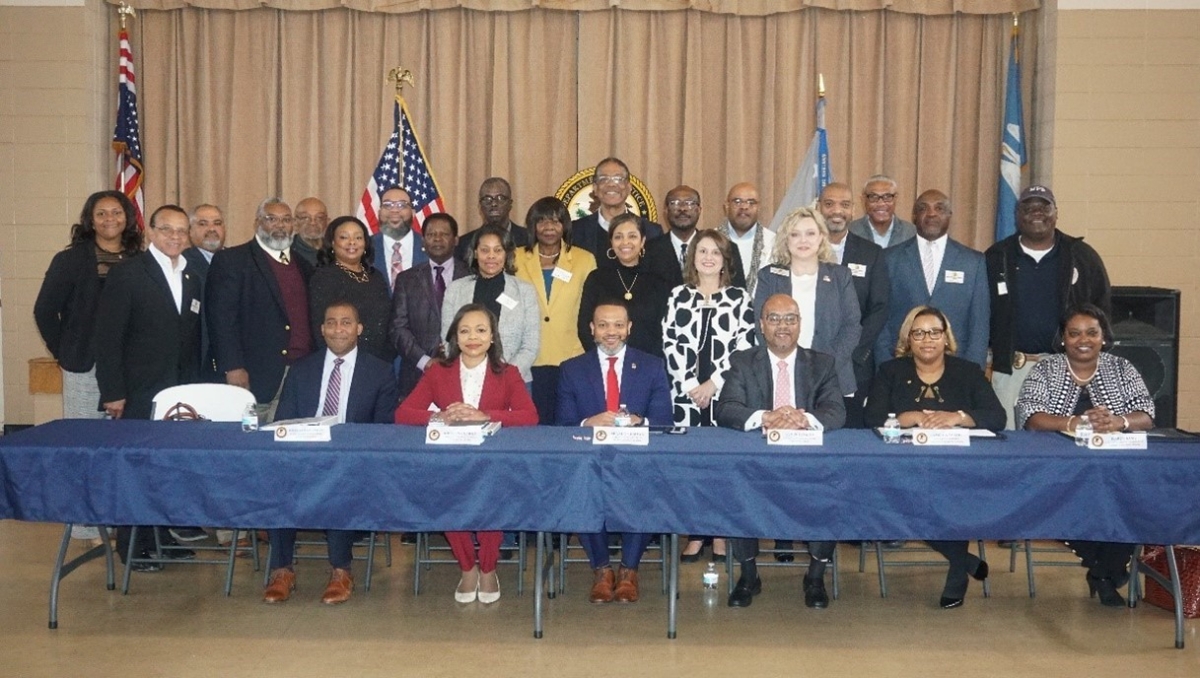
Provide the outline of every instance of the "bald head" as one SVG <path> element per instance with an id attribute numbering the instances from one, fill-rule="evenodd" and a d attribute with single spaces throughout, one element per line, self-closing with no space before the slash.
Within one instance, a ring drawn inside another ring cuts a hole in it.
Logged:
<path id="1" fill-rule="evenodd" d="M 844 183 L 834 182 L 825 186 L 818 199 L 818 208 L 826 223 L 828 229 L 831 242 L 838 243 L 844 238 L 849 223 L 852 217 L 853 199 L 851 188 Z"/>
<path id="2" fill-rule="evenodd" d="M 729 191 L 724 207 L 730 225 L 739 235 L 743 235 L 758 222 L 759 212 L 759 195 L 757 189 L 752 183 L 742 182 L 734 185 Z"/>
<path id="3" fill-rule="evenodd" d="M 931 189 L 920 194 L 913 208 L 913 222 L 917 229 L 919 235 L 926 240 L 936 240 L 947 233 L 951 221 L 952 209 L 949 198 L 942 191 Z"/>
<path id="4" fill-rule="evenodd" d="M 312 247 L 319 249 L 322 245 L 323 236 L 329 221 L 326 205 L 319 199 L 315 197 L 309 197 L 300 201 L 295 207 L 294 216 L 296 234 Z"/>

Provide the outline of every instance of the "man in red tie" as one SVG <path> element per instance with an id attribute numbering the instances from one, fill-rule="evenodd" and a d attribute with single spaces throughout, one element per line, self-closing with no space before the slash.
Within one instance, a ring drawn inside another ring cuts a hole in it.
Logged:
<path id="1" fill-rule="evenodd" d="M 716 421 L 720 426 L 745 431 L 765 429 L 835 429 L 844 425 L 846 412 L 832 356 L 799 347 L 798 341 L 802 319 L 796 301 L 787 294 L 776 294 L 767 299 L 762 308 L 761 329 L 767 345 L 734 353 L 721 395 L 715 406 Z M 747 607 L 762 588 L 755 560 L 758 553 L 758 540 L 751 538 L 730 539 L 733 555 L 741 565 L 741 576 L 727 603 L 732 607 Z M 805 605 L 809 607 L 826 608 L 829 602 L 822 579 L 826 565 L 832 558 L 836 542 L 808 542 L 811 560 L 804 582 Z"/>
<path id="2" fill-rule="evenodd" d="M 670 425 L 672 421 L 672 401 L 663 360 L 625 345 L 632 325 L 625 304 L 616 300 L 603 302 L 596 306 L 590 326 L 596 346 L 583 354 L 561 363 L 556 422 L 560 426 L 616 426 L 616 412 L 623 405 L 630 414 L 631 425 Z M 635 602 L 640 598 L 637 573 L 641 557 L 650 539 L 650 534 L 622 533 L 621 570 L 615 574 L 610 563 L 607 531 L 578 535 L 596 576 L 588 599 L 593 603 L 620 602 Z"/>

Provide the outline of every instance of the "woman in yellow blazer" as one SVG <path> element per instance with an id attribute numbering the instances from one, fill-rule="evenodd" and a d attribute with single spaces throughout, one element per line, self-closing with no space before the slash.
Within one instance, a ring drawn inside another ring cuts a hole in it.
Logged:
<path id="1" fill-rule="evenodd" d="M 542 425 L 553 425 L 555 421 L 559 364 L 584 352 L 576 328 L 584 281 L 596 267 L 595 257 L 585 249 L 571 246 L 570 229 L 570 215 L 565 204 L 553 196 L 540 198 L 530 206 L 524 223 L 533 237 L 531 243 L 516 252 L 517 277 L 531 283 L 536 290 L 541 314 L 540 348 L 532 369 L 532 396 Z"/>

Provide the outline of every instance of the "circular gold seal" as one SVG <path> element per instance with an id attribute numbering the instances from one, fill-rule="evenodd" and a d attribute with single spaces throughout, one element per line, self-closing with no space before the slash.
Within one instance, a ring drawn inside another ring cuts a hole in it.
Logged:
<path id="1" fill-rule="evenodd" d="M 595 432 L 595 437 L 597 441 L 603 441 L 607 439 L 607 431 L 600 430 Z"/>
<path id="2" fill-rule="evenodd" d="M 428 433 L 428 439 L 435 441 L 440 439 L 440 431 L 436 429 L 430 429 Z"/>
<path id="3" fill-rule="evenodd" d="M 924 444 L 928 442 L 928 436 L 925 432 L 921 432 L 916 435 L 915 439 L 919 444 Z"/>
<path id="4" fill-rule="evenodd" d="M 1098 448 L 1103 447 L 1105 443 L 1104 437 L 1100 434 L 1096 434 L 1092 436 L 1090 441 L 1092 446 Z"/>
<path id="5" fill-rule="evenodd" d="M 591 167 L 579 171 L 561 184 L 554 196 L 565 203 L 572 218 L 577 219 L 599 210 L 599 204 L 592 192 L 595 167 Z M 652 195 L 644 183 L 632 173 L 629 178 L 630 184 L 630 195 L 626 200 L 626 204 L 631 212 L 644 217 L 657 223 L 657 209 Z"/>
<path id="6" fill-rule="evenodd" d="M 777 442 L 781 439 L 781 435 L 777 430 L 773 430 L 768 433 L 768 438 L 770 442 Z"/>
<path id="7" fill-rule="evenodd" d="M 276 437 L 281 438 L 286 438 L 288 434 L 286 426 L 281 426 L 276 429 L 275 433 Z"/>

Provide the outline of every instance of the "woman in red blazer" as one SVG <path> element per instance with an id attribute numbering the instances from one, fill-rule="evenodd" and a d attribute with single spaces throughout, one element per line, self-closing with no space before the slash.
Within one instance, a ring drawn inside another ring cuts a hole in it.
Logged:
<path id="1" fill-rule="evenodd" d="M 414 390 L 399 406 L 395 415 L 396 424 L 427 425 L 431 419 L 447 422 L 475 422 L 498 421 L 504 426 L 532 426 L 538 424 L 538 414 L 518 369 L 503 362 L 496 317 L 482 304 L 467 304 L 457 312 L 446 338 L 448 351 L 444 359 L 430 362 Z M 502 537 L 501 531 L 474 532 L 446 532 L 446 537 L 462 571 L 462 576 L 455 593 L 455 601 L 493 603 L 501 597 L 496 569 Z M 431 404 L 439 411 L 430 412 Z"/>

